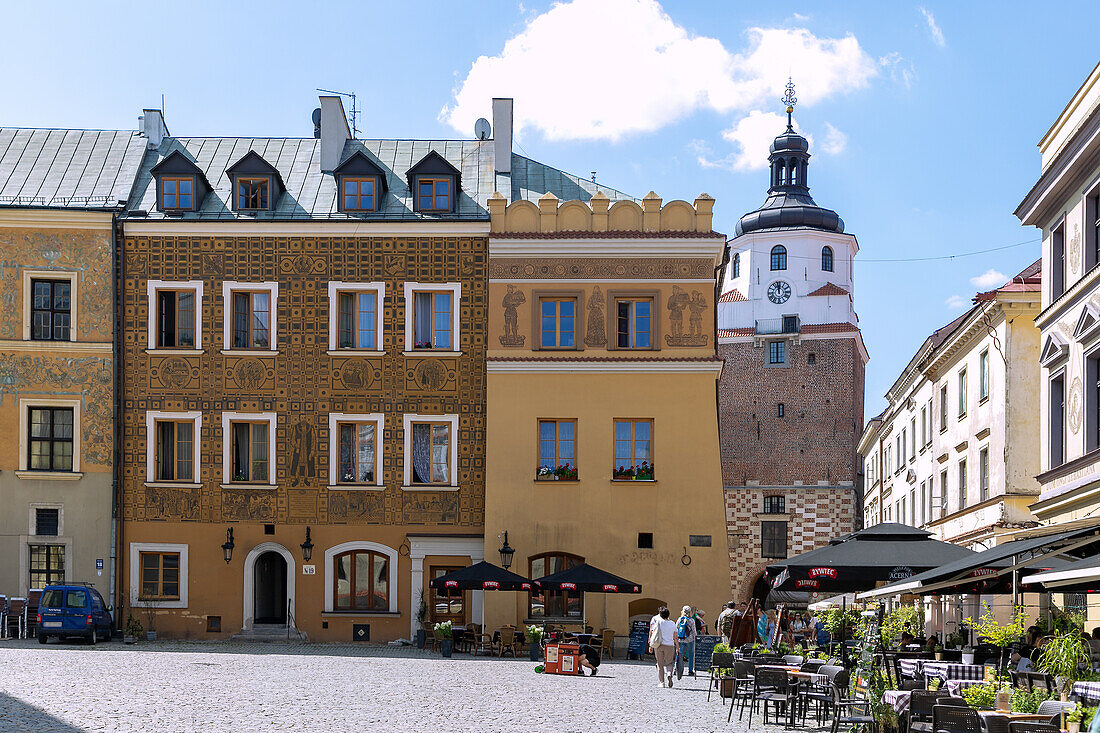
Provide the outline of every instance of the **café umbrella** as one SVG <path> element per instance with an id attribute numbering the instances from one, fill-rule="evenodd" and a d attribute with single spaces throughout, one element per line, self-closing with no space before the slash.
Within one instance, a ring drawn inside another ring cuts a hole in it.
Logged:
<path id="1" fill-rule="evenodd" d="M 544 590 L 570 590 L 580 592 L 615 593 L 629 593 L 636 594 L 641 593 L 641 586 L 637 583 L 625 579 L 585 563 L 583 563 L 536 580 Z"/>
<path id="2" fill-rule="evenodd" d="M 931 532 L 896 523 L 883 523 L 830 541 L 828 545 L 768 566 L 766 570 L 766 577 L 773 591 L 811 591 L 821 593 L 838 594 L 869 590 L 881 583 L 903 580 L 913 575 L 974 554 L 972 550 L 931 538 Z"/>
<path id="3" fill-rule="evenodd" d="M 523 577 L 485 561 L 480 562 L 433 579 L 429 583 L 430 587 L 440 591 L 451 592 L 474 590 L 529 591 L 537 588 L 539 583 Z"/>

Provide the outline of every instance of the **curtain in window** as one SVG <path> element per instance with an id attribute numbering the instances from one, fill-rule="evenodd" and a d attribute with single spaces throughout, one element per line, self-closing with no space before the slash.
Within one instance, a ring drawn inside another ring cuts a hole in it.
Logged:
<path id="1" fill-rule="evenodd" d="M 432 293 L 416 293 L 414 297 L 414 346 L 428 348 L 432 347 Z"/>
<path id="2" fill-rule="evenodd" d="M 431 426 L 427 424 L 413 424 L 413 430 L 412 451 L 413 483 L 429 483 L 431 474 L 431 453 L 430 449 L 431 431 Z"/>
<path id="3" fill-rule="evenodd" d="M 175 477 L 173 472 L 175 457 L 174 423 L 168 422 L 157 422 L 157 435 L 158 441 L 156 457 L 157 461 L 157 479 L 164 481 L 173 480 Z"/>
<path id="4" fill-rule="evenodd" d="M 432 472 L 437 481 L 444 484 L 450 484 L 449 470 L 450 454 L 449 435 L 450 425 L 432 425 Z"/>
<path id="5" fill-rule="evenodd" d="M 249 425 L 245 423 L 233 423 L 232 427 L 233 475 L 233 480 L 247 481 L 249 477 Z"/>
<path id="6" fill-rule="evenodd" d="M 363 483 L 374 482 L 375 454 L 375 424 L 362 424 L 357 426 L 358 436 L 358 481 Z"/>

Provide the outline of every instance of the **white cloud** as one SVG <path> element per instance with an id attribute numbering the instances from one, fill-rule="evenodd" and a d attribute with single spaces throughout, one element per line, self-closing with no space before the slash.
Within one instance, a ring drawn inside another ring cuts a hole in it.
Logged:
<path id="1" fill-rule="evenodd" d="M 886 69 L 892 81 L 903 85 L 906 89 L 910 89 L 913 82 L 917 77 L 916 71 L 912 63 L 895 51 L 879 58 L 878 63 L 882 68 Z"/>
<path id="2" fill-rule="evenodd" d="M 944 302 L 948 307 L 954 309 L 958 309 L 966 306 L 967 302 L 965 299 L 958 295 L 952 295 Z"/>
<path id="3" fill-rule="evenodd" d="M 1003 285 L 1008 281 L 1008 277 L 1002 273 L 992 268 L 980 275 L 970 278 L 970 283 L 974 286 L 982 290 L 986 290 Z"/>
<path id="4" fill-rule="evenodd" d="M 846 134 L 845 134 L 830 123 L 826 122 L 826 135 L 822 145 L 823 152 L 830 155 L 836 155 L 842 153 L 846 148 L 848 139 Z"/>
<path id="5" fill-rule="evenodd" d="M 491 97 L 510 96 L 516 99 L 514 127 L 517 136 L 530 127 L 552 140 L 587 139 L 617 140 L 628 135 L 652 132 L 702 109 L 737 115 L 725 137 L 755 149 L 751 131 L 762 119 L 745 122 L 756 111 L 775 108 L 789 73 L 797 80 L 799 103 L 811 106 L 827 98 L 865 87 L 879 72 L 879 63 L 865 52 L 855 37 L 819 38 L 805 28 L 748 28 L 744 48 L 731 51 L 715 38 L 691 34 L 671 18 L 655 0 L 576 0 L 560 3 L 529 21 L 520 33 L 507 41 L 498 56 L 480 56 L 454 91 L 453 99 L 440 111 L 440 119 L 464 134 L 470 134 L 475 118 L 488 115 Z"/>
<path id="6" fill-rule="evenodd" d="M 946 42 L 945 37 L 942 31 L 938 25 L 932 12 L 922 6 L 918 9 L 924 17 L 933 41 L 938 47 L 946 47 Z"/>

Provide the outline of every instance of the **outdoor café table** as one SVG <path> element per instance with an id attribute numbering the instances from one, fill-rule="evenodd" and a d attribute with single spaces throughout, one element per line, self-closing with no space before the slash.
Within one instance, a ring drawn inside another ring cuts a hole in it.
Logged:
<path id="1" fill-rule="evenodd" d="M 908 658 L 906 659 L 900 659 L 899 661 L 902 674 L 907 677 L 916 678 L 920 675 L 923 664 L 929 660 Z"/>
<path id="2" fill-rule="evenodd" d="M 986 684 L 986 680 L 950 679 L 945 682 L 941 688 L 945 690 L 952 696 L 961 696 L 961 691 L 967 687 L 983 685 Z"/>
<path id="3" fill-rule="evenodd" d="M 883 692 L 882 703 L 891 705 L 900 716 L 902 714 L 908 710 L 911 690 L 887 690 Z"/>
<path id="4" fill-rule="evenodd" d="M 926 680 L 934 677 L 938 677 L 944 680 L 958 679 L 975 680 L 983 680 L 985 673 L 983 665 L 955 663 L 947 662 L 925 661 L 920 669 Z"/>
<path id="5" fill-rule="evenodd" d="M 1081 681 L 1073 683 L 1071 693 L 1078 701 L 1088 705 L 1095 705 L 1100 704 L 1100 682 Z"/>
<path id="6" fill-rule="evenodd" d="M 983 717 L 998 716 L 1006 718 L 1011 722 L 1042 721 L 1048 721 L 1051 715 L 1041 715 L 1034 713 L 1026 713 L 997 710 L 978 710 L 979 715 Z"/>

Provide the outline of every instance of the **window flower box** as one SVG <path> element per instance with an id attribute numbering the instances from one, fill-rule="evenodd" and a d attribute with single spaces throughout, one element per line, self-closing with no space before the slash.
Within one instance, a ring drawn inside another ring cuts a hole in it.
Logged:
<path id="1" fill-rule="evenodd" d="M 567 463 L 556 467 L 544 466 L 540 466 L 537 471 L 536 480 L 543 481 L 559 480 L 566 481 L 574 481 L 578 480 L 578 470 L 576 466 Z"/>
<path id="2" fill-rule="evenodd" d="M 613 480 L 637 480 L 652 481 L 654 478 L 654 465 L 644 461 L 638 466 L 619 466 L 613 469 Z"/>

